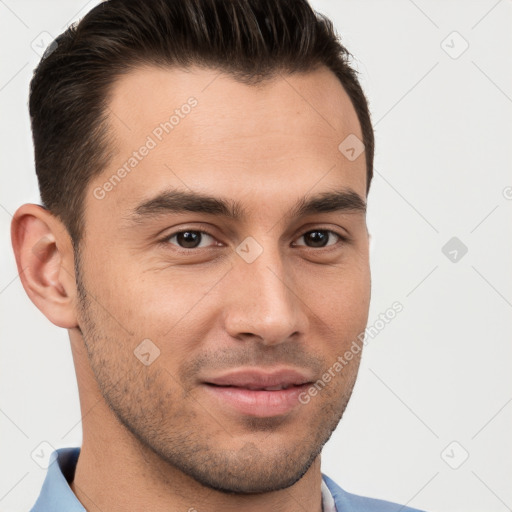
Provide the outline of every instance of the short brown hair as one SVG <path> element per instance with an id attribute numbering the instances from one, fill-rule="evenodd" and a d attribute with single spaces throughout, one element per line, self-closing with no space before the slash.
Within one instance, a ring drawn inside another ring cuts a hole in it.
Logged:
<path id="1" fill-rule="evenodd" d="M 349 64 L 350 53 L 340 42 L 330 20 L 312 10 L 306 0 L 108 0 L 96 6 L 79 22 L 57 37 L 40 62 L 31 81 L 29 106 L 34 145 L 36 171 L 43 205 L 62 220 L 75 244 L 79 243 L 83 230 L 83 206 L 85 190 L 91 178 L 101 173 L 110 161 L 108 114 L 109 93 L 116 78 L 142 64 L 163 67 L 183 67 L 198 65 L 226 72 L 242 83 L 253 84 L 282 72 L 310 71 L 321 65 L 327 66 L 338 78 L 352 101 L 362 129 L 367 171 L 367 194 L 373 174 L 374 136 L 367 101 L 354 69 Z"/>

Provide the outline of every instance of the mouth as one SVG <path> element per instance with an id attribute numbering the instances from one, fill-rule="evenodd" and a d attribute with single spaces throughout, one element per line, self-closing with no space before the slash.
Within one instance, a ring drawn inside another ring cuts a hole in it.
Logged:
<path id="1" fill-rule="evenodd" d="M 228 410 L 235 413 L 254 417 L 263 417 L 280 416 L 291 413 L 300 403 L 299 397 L 313 382 L 311 376 L 306 373 L 293 369 L 283 369 L 272 372 L 266 372 L 256 369 L 239 369 L 230 373 L 210 378 L 203 382 L 203 387 L 210 397 L 224 410 Z"/>
<path id="2" fill-rule="evenodd" d="M 234 388 L 245 389 L 253 391 L 276 391 L 285 390 L 289 389 L 293 387 L 301 387 L 303 384 L 281 384 L 273 386 L 256 386 L 248 385 L 244 386 L 226 385 L 220 385 L 212 383 L 206 383 L 207 385 L 219 387 L 229 387 Z"/>

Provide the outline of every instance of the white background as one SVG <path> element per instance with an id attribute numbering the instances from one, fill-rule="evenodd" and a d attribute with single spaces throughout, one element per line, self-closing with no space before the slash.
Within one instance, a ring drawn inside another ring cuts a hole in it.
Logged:
<path id="1" fill-rule="evenodd" d="M 341 424 L 323 451 L 323 471 L 348 491 L 404 503 L 429 511 L 500 512 L 512 509 L 512 354 L 511 337 L 512 289 L 510 220 L 512 216 L 512 65 L 512 1 L 502 0 L 428 2 L 424 0 L 317 1 L 312 6 L 330 16 L 353 56 L 369 101 L 376 132 L 375 176 L 369 198 L 369 227 L 372 237 L 372 300 L 369 325 L 397 299 L 405 309 L 368 343 L 353 396 Z M 0 100 L 1 104 L 0 253 L 0 379 L 0 511 L 26 511 L 37 498 L 45 473 L 30 456 L 41 441 L 57 447 L 81 445 L 80 413 L 67 332 L 52 325 L 27 298 L 17 275 L 9 239 L 10 216 L 22 202 L 39 202 L 27 105 L 29 79 L 40 58 L 31 47 L 43 31 L 55 36 L 84 15 L 97 1 L 0 1 Z M 469 249 L 454 263 L 441 250 L 455 236 Z"/>

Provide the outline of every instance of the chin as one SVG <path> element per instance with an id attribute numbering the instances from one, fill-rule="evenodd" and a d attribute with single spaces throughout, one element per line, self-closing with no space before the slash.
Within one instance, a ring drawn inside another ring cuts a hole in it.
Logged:
<path id="1" fill-rule="evenodd" d="M 223 473 L 220 467 L 213 473 L 206 473 L 201 470 L 201 474 L 191 475 L 194 479 L 204 486 L 226 494 L 259 494 L 272 492 L 288 488 L 292 486 L 302 478 L 308 470 L 314 459 L 307 464 L 300 467 L 288 468 L 284 469 L 278 465 L 273 466 L 271 470 L 258 468 L 249 465 L 234 472 L 232 467 L 228 473 Z"/>

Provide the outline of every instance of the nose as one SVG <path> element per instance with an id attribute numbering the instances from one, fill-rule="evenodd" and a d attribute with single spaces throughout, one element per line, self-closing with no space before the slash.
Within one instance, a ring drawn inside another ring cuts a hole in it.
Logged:
<path id="1" fill-rule="evenodd" d="M 226 331 L 233 337 L 239 339 L 257 338 L 260 342 L 266 345 L 273 345 L 289 341 L 298 336 L 303 335 L 307 327 L 307 321 L 305 298 L 301 296 L 304 291 L 300 289 L 296 278 L 289 265 L 285 265 L 278 249 L 272 250 L 265 248 L 263 252 L 254 262 L 248 263 L 235 254 L 235 262 L 229 277 L 228 303 L 224 309 L 224 319 Z"/>

